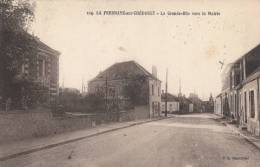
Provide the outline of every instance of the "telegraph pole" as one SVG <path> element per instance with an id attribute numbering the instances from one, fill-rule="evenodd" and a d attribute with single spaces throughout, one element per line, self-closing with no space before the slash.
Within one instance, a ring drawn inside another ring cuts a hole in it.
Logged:
<path id="1" fill-rule="evenodd" d="M 168 67 L 166 70 L 166 78 L 165 91 L 165 117 L 167 117 L 167 102 L 168 98 L 167 100 L 168 88 Z"/>
<path id="2" fill-rule="evenodd" d="M 108 81 L 107 76 L 106 74 L 105 85 L 105 104 L 106 112 L 108 112 L 108 98 L 107 100 L 108 96 Z"/>

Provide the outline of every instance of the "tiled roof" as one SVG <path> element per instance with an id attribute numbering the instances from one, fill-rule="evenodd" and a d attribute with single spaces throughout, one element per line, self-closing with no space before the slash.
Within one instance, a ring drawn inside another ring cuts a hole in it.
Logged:
<path id="1" fill-rule="evenodd" d="M 25 31 L 22 31 L 24 32 L 20 32 L 24 35 L 26 36 L 24 37 L 28 37 L 26 38 L 36 42 L 38 45 L 39 49 L 41 49 L 50 53 L 54 55 L 60 55 L 60 52 L 54 49 L 53 49 L 41 41 L 40 40 L 39 38 L 33 35 L 32 35 Z"/>
<path id="2" fill-rule="evenodd" d="M 167 94 L 167 101 L 179 101 L 179 98 L 176 96 L 172 94 L 168 93 Z M 162 101 L 165 101 L 166 97 L 166 93 L 163 93 L 161 96 Z"/>
<path id="3" fill-rule="evenodd" d="M 113 65 L 107 68 L 105 71 L 101 72 L 92 80 L 90 81 L 101 80 L 105 80 L 106 78 L 109 80 L 116 80 L 125 79 L 129 79 L 136 76 L 143 76 L 148 77 L 153 79 L 158 80 L 157 78 L 150 73 L 135 61 L 126 61 L 128 62 L 124 62 L 116 63 Z"/>

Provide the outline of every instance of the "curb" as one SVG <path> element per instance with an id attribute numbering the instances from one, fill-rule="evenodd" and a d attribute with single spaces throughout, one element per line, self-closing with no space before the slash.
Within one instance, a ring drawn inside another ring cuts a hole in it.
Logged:
<path id="1" fill-rule="evenodd" d="M 260 147 L 258 145 L 251 141 L 251 139 L 247 136 L 242 133 L 238 130 L 230 125 L 228 123 L 224 122 L 225 125 L 234 131 L 241 136 L 250 144 L 260 151 Z"/>
<path id="2" fill-rule="evenodd" d="M 89 138 L 97 136 L 111 132 L 116 131 L 122 129 L 128 128 L 134 126 L 143 124 L 151 122 L 158 121 L 160 120 L 174 118 L 172 117 L 168 117 L 166 118 L 160 118 L 151 120 L 143 121 L 120 127 L 116 128 L 114 128 L 100 132 L 99 132 L 89 135 L 65 141 L 52 144 L 36 148 L 31 149 L 8 155 L 1 157 L 0 156 L 0 161 L 4 161 L 18 157 L 23 155 L 27 155 L 36 152 L 53 148 L 59 146 L 78 141 Z"/>

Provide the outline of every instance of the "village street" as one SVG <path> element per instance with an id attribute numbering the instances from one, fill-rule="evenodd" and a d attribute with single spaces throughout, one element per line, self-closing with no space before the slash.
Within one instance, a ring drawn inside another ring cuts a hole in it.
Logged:
<path id="1" fill-rule="evenodd" d="M 191 114 L 189 115 L 176 115 L 168 119 L 146 123 L 115 131 L 55 147 L 50 149 L 41 150 L 30 154 L 20 156 L 0 162 L 0 167 L 20 167 L 24 166 L 29 167 L 35 166 L 54 167 L 95 167 L 99 166 L 104 167 L 117 167 L 121 166 L 130 167 L 158 166 L 167 167 L 226 167 L 255 167 L 260 166 L 260 151 L 255 147 L 249 143 L 242 137 L 234 133 L 227 127 L 215 120 L 216 116 L 212 114 Z"/>

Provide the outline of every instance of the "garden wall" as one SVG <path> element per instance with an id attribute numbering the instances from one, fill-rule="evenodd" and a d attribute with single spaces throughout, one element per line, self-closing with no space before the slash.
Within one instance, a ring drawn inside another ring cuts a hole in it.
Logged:
<path id="1" fill-rule="evenodd" d="M 48 110 L 40 111 L 18 111 L 0 112 L 0 143 L 2 142 L 18 140 L 29 138 L 41 137 L 80 129 L 87 128 L 101 124 L 104 124 L 112 122 L 118 122 L 131 121 L 137 119 L 145 119 L 149 118 L 149 111 L 146 106 L 135 107 L 134 110 L 111 113 L 109 114 L 107 113 L 89 114 L 77 116 L 66 116 L 54 117 L 52 113 Z"/>

